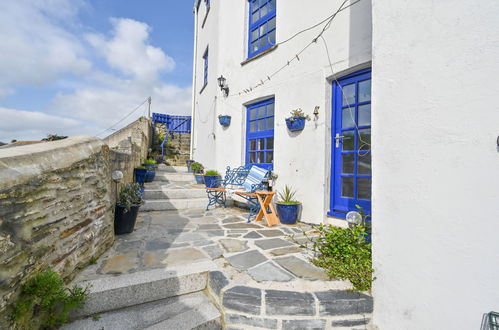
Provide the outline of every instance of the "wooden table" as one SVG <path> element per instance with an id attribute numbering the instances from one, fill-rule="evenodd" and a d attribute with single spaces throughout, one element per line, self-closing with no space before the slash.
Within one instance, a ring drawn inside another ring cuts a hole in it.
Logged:
<path id="1" fill-rule="evenodd" d="M 255 221 L 261 221 L 264 216 L 267 222 L 267 226 L 273 226 L 279 224 L 280 222 L 277 216 L 274 208 L 272 202 L 275 192 L 267 191 L 256 191 L 255 193 L 257 197 L 258 201 L 260 205 L 260 211 L 256 217 Z M 268 207 L 269 209 L 270 207 L 271 213 L 267 212 Z"/>

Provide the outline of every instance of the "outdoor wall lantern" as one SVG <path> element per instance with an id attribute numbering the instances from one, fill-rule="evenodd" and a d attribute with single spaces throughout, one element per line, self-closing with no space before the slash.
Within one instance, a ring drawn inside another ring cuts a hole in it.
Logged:
<path id="1" fill-rule="evenodd" d="M 229 88 L 227 84 L 226 83 L 226 78 L 221 75 L 218 79 L 217 77 L 218 83 L 218 85 L 223 93 L 224 93 L 224 96 L 227 97 L 229 93 Z"/>

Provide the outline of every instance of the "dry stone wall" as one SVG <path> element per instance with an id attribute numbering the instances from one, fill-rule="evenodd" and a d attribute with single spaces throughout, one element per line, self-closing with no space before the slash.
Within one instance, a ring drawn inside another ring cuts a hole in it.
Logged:
<path id="1" fill-rule="evenodd" d="M 76 137 L 58 141 L 0 150 L 0 328 L 7 328 L 8 304 L 14 300 L 20 286 L 31 274 L 47 266 L 51 267 L 66 278 L 70 278 L 76 269 L 89 263 L 91 257 L 98 256 L 111 246 L 114 240 L 113 230 L 115 187 L 110 174 L 112 170 L 129 167 L 130 155 L 109 152 L 109 148 L 103 141 L 94 137 Z"/>

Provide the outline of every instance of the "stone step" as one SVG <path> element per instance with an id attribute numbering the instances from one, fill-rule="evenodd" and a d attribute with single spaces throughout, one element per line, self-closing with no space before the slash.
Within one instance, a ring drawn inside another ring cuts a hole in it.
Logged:
<path id="1" fill-rule="evenodd" d="M 144 199 L 149 200 L 166 199 L 170 200 L 175 199 L 185 199 L 202 198 L 206 198 L 206 189 L 195 189 L 191 188 L 181 189 L 173 189 L 163 188 L 146 188 L 144 194 Z"/>
<path id="2" fill-rule="evenodd" d="M 178 182 L 195 182 L 195 178 L 193 174 L 191 173 L 179 173 L 161 172 L 157 172 L 154 181 Z"/>
<path id="3" fill-rule="evenodd" d="M 204 198 L 177 199 L 165 199 L 149 200 L 145 200 L 143 204 L 140 209 L 142 211 L 159 211 L 174 210 L 197 209 L 205 209 L 208 203 L 206 195 Z"/>
<path id="4" fill-rule="evenodd" d="M 217 267 L 212 261 L 201 261 L 203 262 L 191 263 L 187 266 L 182 266 L 170 267 L 116 276 L 112 276 L 98 279 L 80 282 L 78 285 L 84 287 L 88 286 L 89 290 L 88 298 L 82 307 L 72 312 L 71 319 L 75 319 L 113 310 L 186 294 L 201 291 L 206 288 L 208 276 L 208 272 Z"/>
<path id="5" fill-rule="evenodd" d="M 96 317 L 88 317 L 66 325 L 61 329 L 71 330 L 104 329 L 108 330 L 157 329 L 176 329 L 180 330 L 201 329 L 222 329 L 221 324 L 221 314 L 203 292 L 197 292 L 177 297 L 173 297 L 124 308 L 100 314 Z"/>
<path id="6" fill-rule="evenodd" d="M 187 167 L 184 163 L 184 166 L 169 166 L 164 164 L 160 164 L 156 170 L 157 174 L 168 173 L 187 173 Z"/>

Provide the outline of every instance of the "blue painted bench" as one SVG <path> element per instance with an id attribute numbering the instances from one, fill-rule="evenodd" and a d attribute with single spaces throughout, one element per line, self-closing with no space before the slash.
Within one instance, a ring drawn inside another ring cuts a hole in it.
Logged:
<path id="1" fill-rule="evenodd" d="M 250 211 L 248 222 L 258 213 L 260 206 L 255 192 L 259 190 L 266 190 L 266 187 L 263 182 L 269 176 L 269 171 L 256 166 L 243 166 L 233 169 L 228 168 L 224 179 L 219 181 L 215 181 L 212 187 L 207 187 L 206 189 L 209 201 L 206 210 L 212 205 L 226 206 L 226 193 L 233 190 L 235 194 L 247 200 Z"/>

